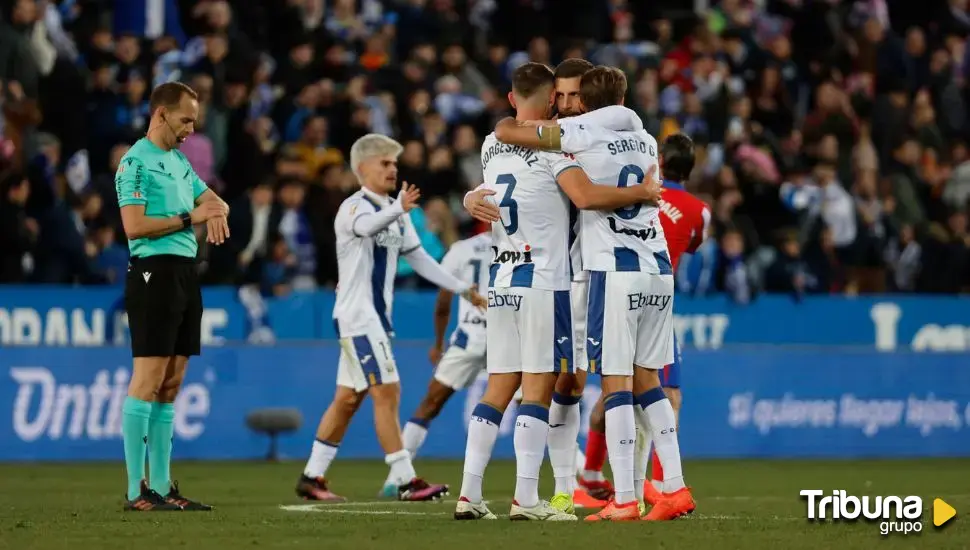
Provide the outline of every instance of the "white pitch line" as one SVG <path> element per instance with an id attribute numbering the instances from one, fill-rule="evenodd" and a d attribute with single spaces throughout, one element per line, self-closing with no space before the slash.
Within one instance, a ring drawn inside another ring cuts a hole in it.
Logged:
<path id="1" fill-rule="evenodd" d="M 343 504 L 316 504 L 280 505 L 279 509 L 285 511 L 311 513 L 363 515 L 439 516 L 451 515 L 446 511 L 426 512 L 398 510 L 365 510 L 343 509 L 339 506 L 345 506 L 350 503 Z M 805 521 L 805 518 L 775 516 L 771 517 L 753 517 L 722 515 L 695 514 L 683 520 L 684 521 L 724 520 L 731 521 Z M 500 518 L 508 516 L 499 515 Z"/>
<path id="2" fill-rule="evenodd" d="M 423 516 L 440 515 L 439 513 L 425 512 L 416 512 L 396 510 L 353 510 L 335 509 L 331 506 L 327 505 L 281 505 L 280 509 L 286 511 L 321 513 L 352 514 L 355 515 L 416 515 Z"/>

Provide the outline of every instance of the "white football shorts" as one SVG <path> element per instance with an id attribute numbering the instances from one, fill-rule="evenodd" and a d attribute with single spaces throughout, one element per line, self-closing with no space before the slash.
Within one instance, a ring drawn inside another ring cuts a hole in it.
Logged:
<path id="1" fill-rule="evenodd" d="M 365 335 L 340 338 L 341 354 L 338 366 L 337 385 L 353 389 L 357 392 L 362 392 L 375 385 L 395 383 L 399 382 L 399 375 L 391 350 L 389 337 L 381 330 L 374 330 Z"/>
<path id="2" fill-rule="evenodd" d="M 591 272 L 588 301 L 586 338 L 589 372 L 603 375 L 632 376 L 634 365 L 658 371 L 674 360 L 673 300 L 674 296 L 674 280 L 672 275 L 651 274 L 635 271 L 623 272 Z"/>
<path id="3" fill-rule="evenodd" d="M 459 328 L 452 339 L 451 343 L 443 355 L 434 372 L 434 378 L 442 384 L 456 391 L 467 388 L 486 367 L 486 351 L 484 343 L 470 340 L 465 332 Z"/>
<path id="4" fill-rule="evenodd" d="M 574 344 L 569 291 L 553 291 L 522 287 L 490 288 L 488 292 L 487 327 L 487 370 L 489 374 L 514 373 L 555 373 L 572 372 Z"/>

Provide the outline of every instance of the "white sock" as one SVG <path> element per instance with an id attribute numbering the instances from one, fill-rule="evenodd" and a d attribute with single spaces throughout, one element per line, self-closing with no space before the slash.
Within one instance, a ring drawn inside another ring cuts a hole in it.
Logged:
<path id="1" fill-rule="evenodd" d="M 580 420 L 579 397 L 565 396 L 555 393 L 549 411 L 549 427 L 548 444 L 549 456 L 555 479 L 555 493 L 572 494 L 576 483 L 575 478 L 576 440 L 578 436 Z"/>
<path id="2" fill-rule="evenodd" d="M 644 496 L 643 494 L 645 481 L 650 460 L 650 441 L 649 430 L 645 430 L 641 425 L 640 419 L 641 415 L 637 414 L 636 445 L 634 461 L 634 495 L 637 501 L 643 501 Z"/>
<path id="3" fill-rule="evenodd" d="M 664 472 L 664 479 L 662 489 L 664 493 L 674 492 L 685 487 L 683 476 L 679 445 L 676 430 L 676 419 L 672 406 L 660 387 L 648 391 L 638 397 L 639 408 L 649 424 L 655 452 L 658 456 Z"/>
<path id="4" fill-rule="evenodd" d="M 399 486 L 405 485 L 416 477 L 416 473 L 412 463 L 410 453 L 405 448 L 385 456 L 385 463 L 390 466 L 390 471 L 388 481 Z"/>
<path id="5" fill-rule="evenodd" d="M 315 440 L 312 447 L 311 454 L 304 471 L 304 475 L 310 478 L 324 477 L 330 465 L 337 454 L 338 446 L 330 443 L 325 443 L 320 440 Z"/>
<path id="6" fill-rule="evenodd" d="M 423 444 L 427 435 L 428 430 L 426 426 L 418 423 L 412 419 L 406 423 L 402 431 L 402 437 L 404 448 L 409 451 L 412 458 L 416 457 L 417 452 Z"/>
<path id="7" fill-rule="evenodd" d="M 460 496 L 466 498 L 473 503 L 479 503 L 483 500 L 482 485 L 484 473 L 491 456 L 494 445 L 497 438 L 503 414 L 492 406 L 480 402 L 474 409 L 469 423 L 463 471 L 463 477 Z"/>
<path id="8" fill-rule="evenodd" d="M 518 409 L 518 415 L 514 432 L 514 445 L 516 460 L 516 484 L 514 498 L 518 505 L 527 508 L 535 507 L 539 503 L 538 486 L 539 475 L 544 456 L 549 429 L 548 418 L 548 409 L 541 405 L 533 403 L 523 403 Z"/>
<path id="9" fill-rule="evenodd" d="M 617 504 L 624 504 L 634 500 L 634 460 L 636 441 L 636 424 L 632 392 L 626 391 L 619 391 L 606 395 L 605 404 L 606 434 L 608 455 L 613 476 L 616 494 L 615 499 Z"/>

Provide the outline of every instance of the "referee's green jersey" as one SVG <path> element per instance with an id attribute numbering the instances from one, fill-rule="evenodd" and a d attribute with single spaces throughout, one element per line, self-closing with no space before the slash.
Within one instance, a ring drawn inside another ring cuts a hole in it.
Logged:
<path id="1" fill-rule="evenodd" d="M 184 155 L 176 149 L 165 151 L 159 148 L 146 138 L 142 138 L 134 144 L 122 159 L 116 173 L 115 183 L 119 206 L 144 205 L 146 216 L 164 218 L 191 212 L 195 206 L 195 201 L 208 187 L 197 175 Z M 192 227 L 159 237 L 128 240 L 131 256 L 145 257 L 165 254 L 196 258 L 198 246 Z"/>

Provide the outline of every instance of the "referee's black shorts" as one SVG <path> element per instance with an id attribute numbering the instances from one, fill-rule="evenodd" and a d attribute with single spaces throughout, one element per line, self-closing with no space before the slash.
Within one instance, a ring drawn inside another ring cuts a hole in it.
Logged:
<path id="1" fill-rule="evenodd" d="M 150 357 L 195 356 L 201 353 L 201 322 L 203 311 L 201 288 L 194 258 L 171 255 L 157 255 L 146 257 L 132 257 L 126 279 L 125 298 L 133 357 Z"/>

